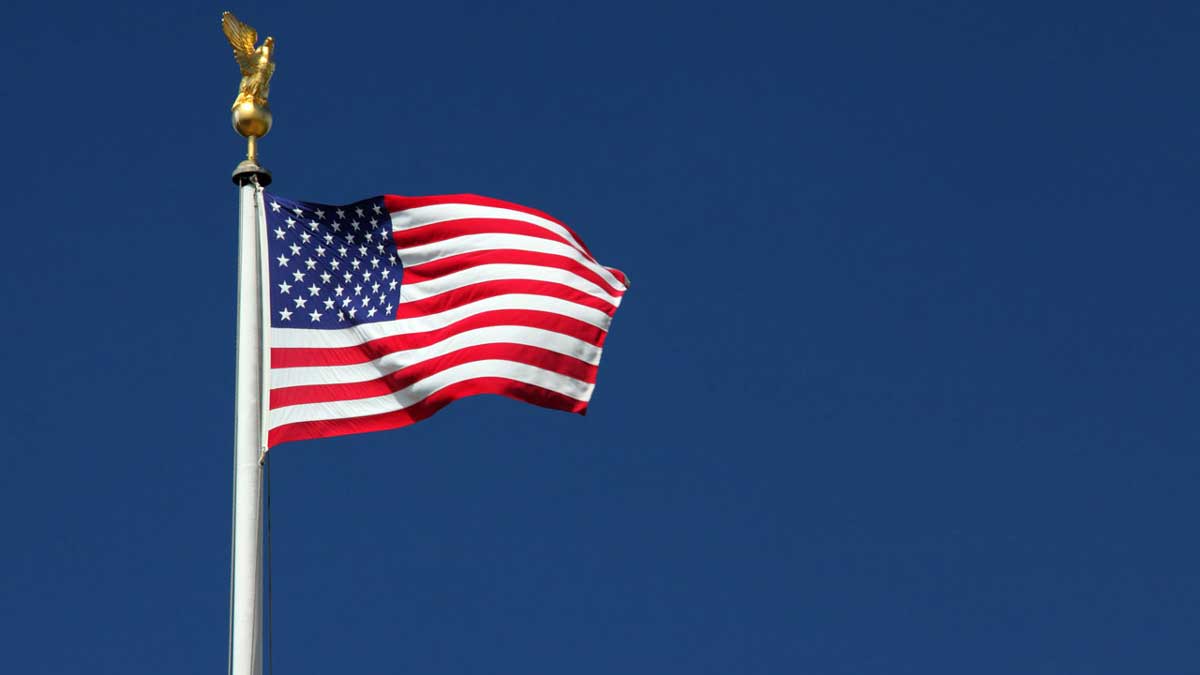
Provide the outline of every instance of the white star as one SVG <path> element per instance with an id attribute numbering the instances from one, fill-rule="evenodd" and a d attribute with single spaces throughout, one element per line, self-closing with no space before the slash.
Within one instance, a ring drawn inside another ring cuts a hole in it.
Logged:
<path id="1" fill-rule="evenodd" d="M 332 310 L 334 306 L 334 300 L 330 298 L 326 298 L 323 302 L 327 310 Z"/>
<path id="2" fill-rule="evenodd" d="M 307 299 L 301 296 L 294 298 L 294 303 L 297 308 L 304 308 L 306 304 Z"/>
<path id="3" fill-rule="evenodd" d="M 274 199 L 270 205 L 274 213 L 275 212 L 279 212 L 281 207 Z"/>
<path id="4" fill-rule="evenodd" d="M 367 254 L 367 248 L 364 244 L 364 246 L 360 246 L 358 250 L 360 255 L 365 257 Z"/>
<path id="5" fill-rule="evenodd" d="M 343 258 L 347 256 L 348 250 L 345 246 L 341 246 L 343 247 L 339 247 L 338 251 L 339 253 Z"/>
<path id="6" fill-rule="evenodd" d="M 376 282 L 372 284 L 372 291 L 378 293 L 378 292 L 380 288 L 380 283 Z"/>
<path id="7" fill-rule="evenodd" d="M 280 267 L 286 267 L 289 261 L 287 257 L 280 255 L 277 259 Z"/>
<path id="8" fill-rule="evenodd" d="M 336 259 L 332 259 L 330 262 L 330 265 L 332 269 L 337 270 L 340 266 L 340 261 Z"/>
<path id="9" fill-rule="evenodd" d="M 288 229 L 293 229 L 296 221 L 290 217 L 288 217 L 285 221 L 288 226 Z"/>
<path id="10" fill-rule="evenodd" d="M 315 211 L 315 215 L 316 213 L 318 219 L 323 219 L 326 213 L 322 210 L 318 209 Z"/>
<path id="11" fill-rule="evenodd" d="M 277 227 L 275 231 L 276 237 L 278 239 L 283 239 L 285 235 L 285 231 L 281 228 Z"/>
<path id="12" fill-rule="evenodd" d="M 366 281 L 370 279 L 371 274 L 370 270 L 365 270 L 363 273 L 363 277 L 364 281 Z"/>
<path id="13" fill-rule="evenodd" d="M 346 235 L 346 239 L 347 243 L 353 244 L 355 239 L 354 235 L 349 233 Z"/>
<path id="14" fill-rule="evenodd" d="M 379 301 L 380 305 L 383 305 L 386 301 L 386 295 L 381 294 L 379 297 Z"/>
<path id="15" fill-rule="evenodd" d="M 335 290 L 335 295 L 340 297 L 344 291 L 344 287 L 339 284 L 339 285 L 335 287 L 334 292 Z"/>
<path id="16" fill-rule="evenodd" d="M 345 212 L 341 209 L 340 208 L 336 210 L 337 217 L 340 219 L 345 217 Z"/>
<path id="17" fill-rule="evenodd" d="M 352 280 L 352 276 L 350 272 L 347 272 L 343 275 L 343 279 L 348 283 Z"/>
<path id="18" fill-rule="evenodd" d="M 340 309 L 337 313 L 337 314 L 339 321 L 345 321 L 345 316 L 344 314 Z"/>
<path id="19" fill-rule="evenodd" d="M 363 217 L 365 214 L 362 208 L 358 207 L 358 208 L 354 209 L 358 216 Z"/>
<path id="20" fill-rule="evenodd" d="M 351 260 L 351 264 L 354 270 L 358 269 L 360 265 L 360 260 L 356 259 Z"/>
<path id="21" fill-rule="evenodd" d="M 376 308 L 372 307 L 368 310 L 368 312 L 367 316 L 372 318 L 377 311 Z"/>
<path id="22" fill-rule="evenodd" d="M 352 221 L 351 226 L 355 231 L 359 231 L 360 229 L 360 225 L 359 221 Z"/>
<path id="23" fill-rule="evenodd" d="M 310 222 L 310 229 L 314 231 L 317 231 L 319 227 L 319 223 L 315 220 L 311 221 Z"/>
<path id="24" fill-rule="evenodd" d="M 345 307 L 350 305 L 351 303 L 351 297 L 347 297 L 343 299 L 342 306 Z"/>
<path id="25" fill-rule="evenodd" d="M 334 239 L 333 235 L 327 233 L 327 234 L 324 235 L 324 240 L 326 244 L 332 244 Z"/>
<path id="26" fill-rule="evenodd" d="M 316 322 L 320 320 L 322 316 L 318 311 L 315 310 L 309 314 L 311 321 Z"/>
<path id="27" fill-rule="evenodd" d="M 303 213 L 301 209 L 297 207 L 292 209 L 293 213 L 295 213 L 295 215 L 299 216 Z"/>
<path id="28" fill-rule="evenodd" d="M 315 283 L 306 290 L 310 290 L 310 295 L 314 296 L 319 295 L 320 289 Z"/>
<path id="29" fill-rule="evenodd" d="M 291 317 L 292 312 L 286 308 L 280 311 L 281 320 L 285 321 L 289 321 Z"/>
<path id="30" fill-rule="evenodd" d="M 376 247 L 377 251 L 381 254 L 384 253 L 385 248 L 383 244 L 377 244 Z"/>
<path id="31" fill-rule="evenodd" d="M 298 282 L 302 282 L 304 279 L 304 273 L 298 270 L 293 273 L 293 278 Z"/>
<path id="32" fill-rule="evenodd" d="M 372 258 L 370 262 L 371 262 L 372 268 L 378 268 L 379 266 L 380 260 L 377 258 Z"/>
<path id="33" fill-rule="evenodd" d="M 390 275 L 390 270 L 386 268 L 384 268 L 381 272 L 381 277 L 386 278 Z"/>
<path id="34" fill-rule="evenodd" d="M 394 279 L 389 282 L 389 290 L 395 290 L 397 285 L 397 280 Z"/>
<path id="35" fill-rule="evenodd" d="M 320 276 L 324 284 L 330 283 L 329 282 L 332 278 L 328 271 L 323 271 Z"/>
<path id="36" fill-rule="evenodd" d="M 354 318 L 356 314 L 357 310 L 357 308 L 351 307 L 348 313 L 351 318 Z"/>
<path id="37" fill-rule="evenodd" d="M 386 313 L 390 315 L 392 312 L 393 305 L 389 303 L 386 307 Z"/>
<path id="38" fill-rule="evenodd" d="M 281 292 L 285 294 L 289 294 L 291 285 L 285 281 L 277 285 Z"/>
<path id="39" fill-rule="evenodd" d="M 335 222 L 332 224 L 332 228 L 334 232 L 338 232 L 340 231 L 341 223 L 339 222 Z"/>
<path id="40" fill-rule="evenodd" d="M 361 306 L 366 307 L 370 304 L 371 300 L 370 296 L 364 296 L 362 299 Z"/>
<path id="41" fill-rule="evenodd" d="M 318 246 L 314 249 L 319 257 L 323 257 L 325 254 L 326 250 L 323 246 Z"/>
<path id="42" fill-rule="evenodd" d="M 381 207 L 377 204 L 373 204 L 373 209 L 374 213 L 379 214 L 382 212 Z"/>
<path id="43" fill-rule="evenodd" d="M 361 295 L 361 292 L 363 287 L 360 285 L 356 285 L 354 291 L 355 289 L 355 295 Z"/>
<path id="44" fill-rule="evenodd" d="M 299 245 L 293 243 L 290 247 L 289 247 L 293 255 L 297 255 L 300 253 L 301 249 Z"/>
<path id="45" fill-rule="evenodd" d="M 306 244 L 310 242 L 311 236 L 310 234 L 306 232 L 302 232 L 300 236 L 301 240 Z"/>
<path id="46" fill-rule="evenodd" d="M 305 260 L 306 268 L 310 270 L 316 266 L 316 262 L 311 258 Z"/>

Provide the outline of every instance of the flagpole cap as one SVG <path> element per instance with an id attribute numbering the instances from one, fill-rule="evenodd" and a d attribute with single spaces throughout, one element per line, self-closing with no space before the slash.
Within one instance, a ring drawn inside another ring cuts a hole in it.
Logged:
<path id="1" fill-rule="evenodd" d="M 246 100 L 235 104 L 232 109 L 232 125 L 239 134 L 244 137 L 264 137 L 269 131 L 273 121 L 271 112 L 265 101 L 261 103 L 253 100 Z"/>
<path id="2" fill-rule="evenodd" d="M 241 186 L 253 181 L 255 177 L 259 186 L 265 187 L 270 184 L 272 180 L 271 173 L 266 169 L 258 165 L 256 161 L 249 159 L 245 159 L 240 162 L 235 169 L 232 175 L 232 181 L 237 185 Z"/>

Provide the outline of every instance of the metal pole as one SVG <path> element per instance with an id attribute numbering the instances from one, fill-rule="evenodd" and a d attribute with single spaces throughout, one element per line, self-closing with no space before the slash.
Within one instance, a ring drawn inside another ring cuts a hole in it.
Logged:
<path id="1" fill-rule="evenodd" d="M 268 37 L 256 48 L 257 32 L 227 11 L 222 16 L 222 30 L 229 41 L 242 74 L 238 95 L 231 108 L 231 120 L 235 130 L 247 140 L 247 158 L 236 167 L 232 179 L 239 187 L 238 308 L 237 326 L 234 473 L 234 492 L 230 606 L 229 675 L 259 675 L 263 666 L 262 633 L 262 462 L 266 452 L 266 387 L 268 354 L 265 340 L 268 323 L 264 297 L 267 289 L 265 255 L 265 226 L 262 211 L 261 189 L 270 183 L 270 173 L 257 164 L 257 139 L 267 134 L 273 121 L 268 105 L 268 84 L 275 67 L 272 57 L 275 39 Z"/>
<path id="2" fill-rule="evenodd" d="M 234 496 L 229 675 L 256 675 L 261 672 L 262 560 L 262 469 L 260 461 L 264 450 L 262 440 L 263 366 L 262 339 L 264 329 L 262 308 L 260 228 L 258 186 L 268 184 L 271 176 L 254 162 L 244 161 L 232 177 L 239 187 L 238 313 L 237 321 L 234 476 Z"/>

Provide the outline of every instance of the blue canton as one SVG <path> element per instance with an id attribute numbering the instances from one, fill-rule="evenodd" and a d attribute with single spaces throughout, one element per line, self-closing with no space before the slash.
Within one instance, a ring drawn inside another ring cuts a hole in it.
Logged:
<path id="1" fill-rule="evenodd" d="M 394 319 L 399 302 L 402 267 L 393 241 L 391 221 L 381 196 L 342 206 L 334 206 L 296 202 L 265 193 L 270 289 L 271 326 L 283 328 L 338 329 L 360 324 Z"/>

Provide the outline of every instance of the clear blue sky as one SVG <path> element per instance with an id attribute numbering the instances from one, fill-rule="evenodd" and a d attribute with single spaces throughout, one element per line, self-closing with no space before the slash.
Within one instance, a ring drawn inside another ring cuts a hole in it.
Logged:
<path id="1" fill-rule="evenodd" d="M 1200 323 L 1196 294 L 1200 10 L 1190 3 L 590 3 L 293 3 L 26 3 L 5 13 L 3 102 L 7 246 L 0 269 L 4 334 L 0 402 L 0 620 L 6 673 L 222 673 L 226 666 L 237 193 L 228 177 L 244 148 L 227 121 L 239 74 L 218 25 L 224 8 L 276 38 L 279 65 L 270 96 L 277 124 L 261 146 L 279 195 L 333 204 L 379 194 L 474 192 L 532 205 L 572 223 L 602 262 L 627 271 L 635 282 L 614 322 L 590 415 L 573 417 L 490 396 L 461 402 L 407 430 L 283 445 L 274 456 L 275 666 L 279 673 L 681 673 L 1174 675 L 1200 672 L 1200 434 L 1197 430 Z"/>

